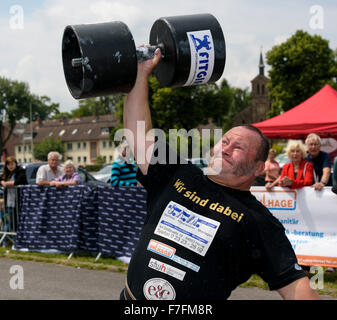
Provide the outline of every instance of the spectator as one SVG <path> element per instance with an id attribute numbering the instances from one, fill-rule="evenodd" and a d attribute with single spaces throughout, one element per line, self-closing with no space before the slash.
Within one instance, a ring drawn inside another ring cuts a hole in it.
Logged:
<path id="1" fill-rule="evenodd" d="M 266 186 L 267 190 L 271 190 L 274 186 L 278 185 L 282 187 L 288 187 L 294 189 L 312 185 L 313 181 L 313 164 L 304 160 L 305 155 L 306 157 L 305 145 L 299 140 L 289 140 L 286 149 L 286 153 L 289 158 L 291 162 L 284 165 L 282 171 L 281 176 L 273 182 L 267 185 Z"/>
<path id="2" fill-rule="evenodd" d="M 337 155 L 334 159 L 333 164 L 333 186 L 337 187 Z"/>
<path id="3" fill-rule="evenodd" d="M 67 160 L 64 164 L 63 168 L 64 172 L 64 174 L 52 181 L 50 183 L 51 186 L 62 187 L 72 185 L 78 185 L 83 183 L 82 179 L 78 172 L 77 173 L 76 168 L 74 164 L 71 160 Z"/>
<path id="4" fill-rule="evenodd" d="M 50 182 L 63 174 L 63 172 L 59 166 L 59 161 L 61 160 L 62 156 L 57 152 L 52 151 L 48 153 L 48 164 L 41 166 L 38 170 L 36 176 L 36 182 L 39 186 L 50 185 Z"/>
<path id="5" fill-rule="evenodd" d="M 314 182 L 313 186 L 315 190 L 322 190 L 324 186 L 328 185 L 332 186 L 331 179 L 331 162 L 329 154 L 320 150 L 321 146 L 321 140 L 319 136 L 313 133 L 312 133 L 307 136 L 305 143 L 307 147 L 308 154 L 305 159 L 307 161 L 312 163 L 314 167 Z"/>
<path id="6" fill-rule="evenodd" d="M 4 195 L 5 215 L 9 220 L 8 224 L 6 228 L 10 231 L 16 232 L 17 228 L 17 206 L 19 193 L 17 191 L 14 186 L 27 184 L 26 174 L 24 169 L 18 165 L 17 160 L 13 157 L 8 157 L 5 162 L 4 170 L 2 175 L 0 179 L 2 187 L 4 188 Z"/>
<path id="7" fill-rule="evenodd" d="M 264 172 L 265 176 L 265 185 L 269 184 L 275 181 L 280 175 L 280 171 L 281 169 L 277 161 L 275 160 L 276 152 L 274 149 L 270 149 L 268 154 L 268 158 L 266 162 L 265 163 L 265 168 Z"/>
<path id="8" fill-rule="evenodd" d="M 134 161 L 133 157 L 130 157 L 130 149 L 128 143 L 124 139 L 119 146 L 119 155 L 117 159 L 113 162 L 112 166 L 110 182 L 112 186 L 137 186 L 137 178 L 136 180 L 137 167 Z"/>

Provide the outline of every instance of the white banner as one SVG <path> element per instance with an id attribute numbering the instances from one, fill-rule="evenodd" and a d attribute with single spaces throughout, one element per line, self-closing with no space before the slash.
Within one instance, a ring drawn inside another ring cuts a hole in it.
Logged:
<path id="1" fill-rule="evenodd" d="M 286 234 L 294 249 L 300 265 L 309 265 L 337 267 L 337 195 L 331 191 L 331 187 L 326 187 L 321 191 L 316 191 L 311 187 L 307 187 L 291 190 L 287 188 L 275 187 L 270 193 L 263 187 L 251 187 L 252 194 L 263 204 L 267 207 L 276 218 L 282 223 L 286 230 Z"/>

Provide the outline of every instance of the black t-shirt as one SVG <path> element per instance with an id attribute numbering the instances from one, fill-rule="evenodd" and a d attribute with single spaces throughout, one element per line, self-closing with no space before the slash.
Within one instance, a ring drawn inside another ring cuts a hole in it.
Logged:
<path id="1" fill-rule="evenodd" d="M 328 153 L 321 151 L 320 151 L 317 157 L 313 158 L 310 157 L 310 155 L 306 155 L 308 156 L 304 159 L 314 164 L 314 170 L 317 177 L 317 181 L 315 182 L 320 182 L 323 174 L 323 169 L 326 167 L 331 168 L 331 161 L 330 156 Z M 327 185 L 331 186 L 333 184 L 332 183 L 331 174 L 328 181 L 325 181 Z"/>
<path id="2" fill-rule="evenodd" d="M 130 262 L 127 277 L 128 284 L 136 299 L 175 300 L 190 299 L 227 299 L 236 287 L 249 279 L 252 274 L 259 274 L 268 284 L 271 290 L 279 289 L 306 275 L 297 264 L 296 256 L 280 222 L 248 191 L 239 191 L 213 183 L 199 168 L 191 164 L 154 164 L 149 166 L 146 177 L 138 170 L 137 180 L 141 182 L 148 192 L 148 214 L 140 238 Z"/>

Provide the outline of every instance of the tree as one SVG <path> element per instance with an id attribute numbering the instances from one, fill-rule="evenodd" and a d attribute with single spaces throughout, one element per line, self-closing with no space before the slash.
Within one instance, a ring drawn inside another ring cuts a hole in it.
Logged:
<path id="1" fill-rule="evenodd" d="M 288 110 L 304 101 L 322 88 L 326 83 L 336 88 L 337 67 L 336 58 L 336 54 L 329 46 L 329 42 L 318 35 L 312 35 L 299 29 L 296 33 L 285 42 L 272 48 L 266 55 L 268 64 L 272 67 L 269 72 L 270 80 L 269 86 L 272 103 L 272 109 L 269 116 L 273 116 Z"/>
<path id="2" fill-rule="evenodd" d="M 47 157 L 48 153 L 52 151 L 56 151 L 63 155 L 65 151 L 64 146 L 61 140 L 58 140 L 53 137 L 47 137 L 44 139 L 39 143 L 34 146 L 34 158 L 38 160 L 45 161 L 47 161 Z"/>
<path id="3" fill-rule="evenodd" d="M 114 113 L 117 111 L 117 105 L 119 101 L 123 98 L 123 94 L 117 94 L 115 95 L 105 96 L 94 98 L 83 99 L 79 101 L 79 107 L 71 112 L 71 117 L 80 117 L 96 115 L 104 115 Z"/>
<path id="4" fill-rule="evenodd" d="M 0 139 L 0 151 L 2 155 L 5 145 L 11 136 L 18 121 L 25 119 L 30 119 L 30 105 L 32 110 L 32 120 L 34 121 L 38 119 L 44 120 L 48 118 L 58 111 L 59 104 L 52 103 L 49 97 L 45 96 L 40 97 L 34 94 L 31 94 L 29 90 L 28 84 L 23 82 L 13 81 L 6 78 L 0 77 L 0 130 L 1 134 Z M 7 136 L 3 136 L 3 123 L 8 121 L 9 127 L 9 131 Z"/>

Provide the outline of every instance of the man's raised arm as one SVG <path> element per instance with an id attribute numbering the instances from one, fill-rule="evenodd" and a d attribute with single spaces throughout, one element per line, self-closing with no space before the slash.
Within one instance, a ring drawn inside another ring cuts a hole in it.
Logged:
<path id="1" fill-rule="evenodd" d="M 126 133 L 125 136 L 133 152 L 139 168 L 143 174 L 147 173 L 149 163 L 150 159 L 147 159 L 146 154 L 152 154 L 153 149 L 154 139 L 146 139 L 146 133 L 153 128 L 152 127 L 151 117 L 148 100 L 148 79 L 151 73 L 161 59 L 161 52 L 157 48 L 154 58 L 138 64 L 138 69 L 136 81 L 134 86 L 127 96 L 125 101 L 123 114 L 124 124 L 124 129 L 130 130 L 133 134 L 133 138 Z M 137 130 L 137 126 L 142 126 L 141 130 Z"/>

